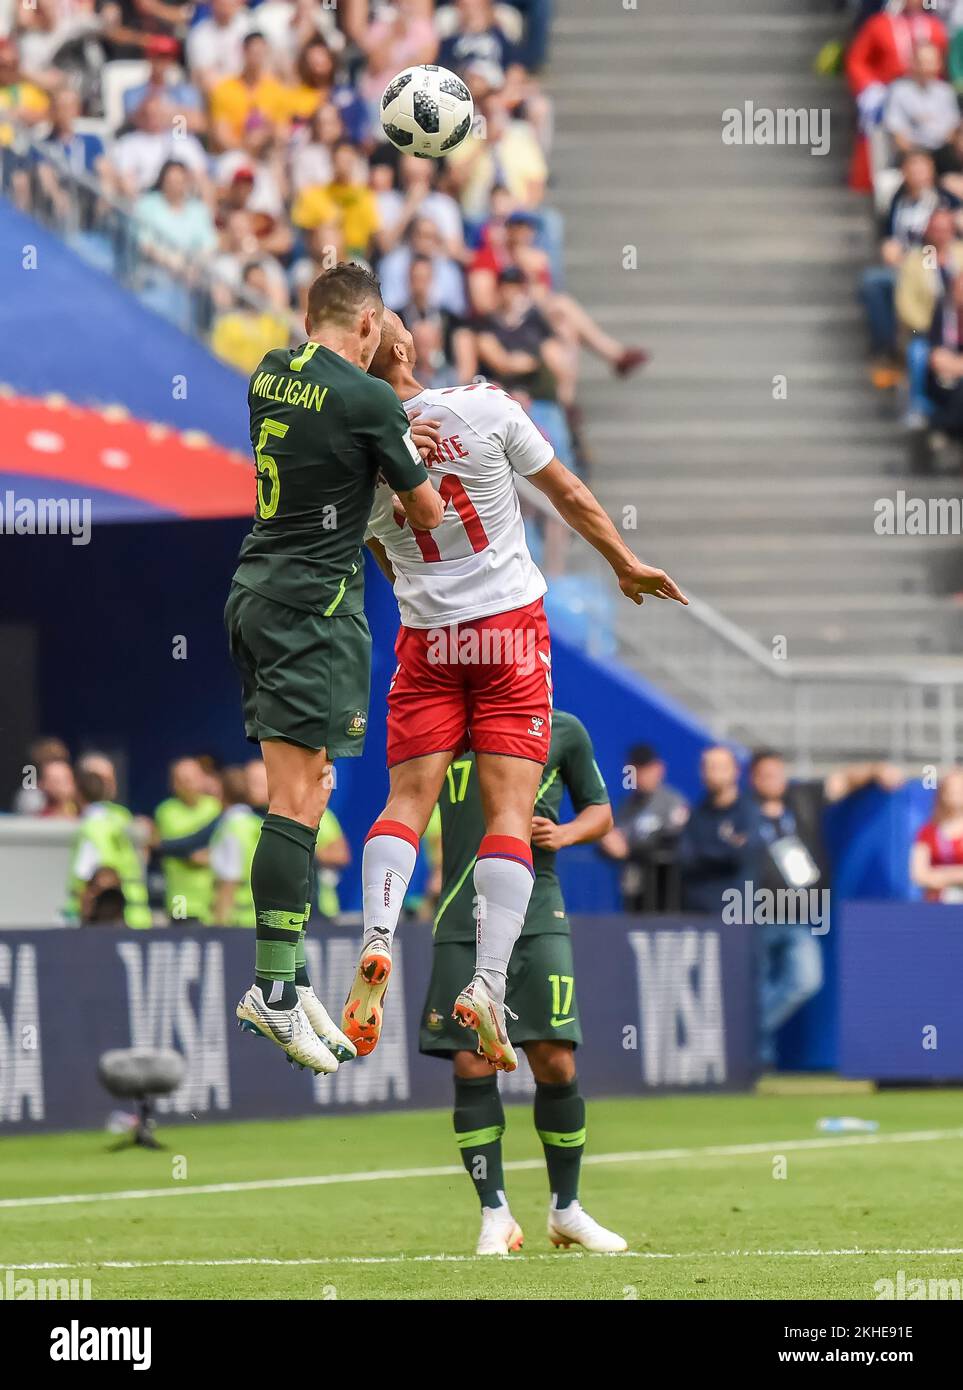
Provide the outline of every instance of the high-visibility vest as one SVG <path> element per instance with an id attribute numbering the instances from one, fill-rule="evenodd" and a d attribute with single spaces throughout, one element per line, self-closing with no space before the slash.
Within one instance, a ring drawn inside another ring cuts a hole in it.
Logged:
<path id="1" fill-rule="evenodd" d="M 174 921 L 192 918 L 209 923 L 213 901 L 213 876 L 209 866 L 170 856 L 164 856 L 161 861 L 164 875 L 166 910 Z M 221 804 L 214 796 L 204 795 L 191 807 L 176 797 L 168 798 L 156 808 L 154 819 L 161 840 L 172 840 L 192 835 L 214 821 L 221 814 Z"/>
<path id="2" fill-rule="evenodd" d="M 112 868 L 118 875 L 125 900 L 125 923 L 132 928 L 149 928 L 152 924 L 143 864 L 140 854 L 131 837 L 133 817 L 127 809 L 115 803 L 99 802 L 87 808 L 80 820 L 72 849 L 67 916 L 75 920 L 80 918 L 82 896 L 88 882 L 76 873 L 80 857 L 88 845 L 92 847 L 96 857 L 96 867 Z"/>
<path id="3" fill-rule="evenodd" d="M 228 840 L 233 840 L 238 847 L 240 876 L 236 882 L 234 898 L 230 920 L 222 925 L 254 928 L 256 924 L 256 915 L 250 880 L 251 867 L 262 824 L 262 817 L 248 806 L 233 806 L 225 813 L 212 838 L 210 847 L 212 864 L 216 863 L 217 850 Z"/>

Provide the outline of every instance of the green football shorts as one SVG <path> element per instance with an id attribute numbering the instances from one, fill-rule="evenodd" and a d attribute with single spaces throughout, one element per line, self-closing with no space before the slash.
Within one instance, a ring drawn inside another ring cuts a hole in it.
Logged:
<path id="1" fill-rule="evenodd" d="M 518 1017 L 517 1022 L 506 1014 L 507 1029 L 513 1045 L 537 1041 L 582 1042 L 575 986 L 571 936 L 566 933 L 542 933 L 518 938 L 508 968 L 506 1004 Z M 474 1050 L 473 1036 L 451 1018 L 455 997 L 473 977 L 476 945 L 472 940 L 437 942 L 433 949 L 432 970 L 420 1026 L 419 1049 L 422 1054 L 447 1057 L 458 1051 Z"/>
<path id="2" fill-rule="evenodd" d="M 371 636 L 364 614 L 323 616 L 298 610 L 271 600 L 237 583 L 230 590 L 224 613 L 232 658 L 240 674 L 246 737 L 255 743 L 276 738 L 315 750 L 324 748 L 331 759 L 358 756 L 363 752 L 369 701 L 371 652 Z"/>

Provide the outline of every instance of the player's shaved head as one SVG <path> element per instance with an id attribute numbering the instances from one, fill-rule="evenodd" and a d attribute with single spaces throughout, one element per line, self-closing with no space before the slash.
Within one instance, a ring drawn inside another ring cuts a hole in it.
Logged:
<path id="1" fill-rule="evenodd" d="M 390 382 L 400 366 L 414 367 L 416 355 L 412 336 L 397 313 L 386 308 L 383 319 L 380 344 L 372 360 L 369 371 L 373 375 Z"/>
<path id="2" fill-rule="evenodd" d="M 383 308 L 380 286 L 376 277 L 364 267 L 353 263 L 340 263 L 318 276 L 311 286 L 308 295 L 306 316 L 309 331 L 313 333 L 328 327 L 345 330 L 354 328 L 362 312 L 369 307 L 380 313 Z"/>

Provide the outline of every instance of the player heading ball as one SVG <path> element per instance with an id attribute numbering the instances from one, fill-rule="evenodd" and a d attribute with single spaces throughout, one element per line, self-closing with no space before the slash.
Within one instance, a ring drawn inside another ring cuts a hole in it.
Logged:
<path id="1" fill-rule="evenodd" d="M 391 968 L 391 943 L 420 843 L 452 758 L 463 749 L 474 749 L 485 831 L 472 872 L 478 917 L 475 974 L 454 1000 L 454 1018 L 477 1032 L 480 1049 L 494 1067 L 513 1071 L 517 1060 L 505 1027 L 504 1007 L 507 965 L 525 917 L 533 882 L 531 839 L 533 805 L 552 736 L 551 644 L 542 601 L 547 585 L 529 554 L 514 478 L 522 474 L 550 499 L 560 515 L 610 563 L 623 594 L 638 604 L 646 594 L 687 603 L 670 576 L 639 561 L 587 487 L 561 463 L 519 404 L 498 387 L 484 382 L 457 388 L 425 391 L 416 379 L 414 342 L 398 316 L 388 310 L 370 372 L 388 382 L 409 411 L 426 412 L 438 425 L 442 446 L 428 459 L 431 484 L 445 503 L 443 519 L 430 533 L 405 518 L 387 486 L 377 489 L 367 542 L 396 590 L 402 624 L 396 644 L 397 666 L 388 692 L 389 799 L 368 834 L 362 862 L 364 933 L 358 968 L 341 1024 L 362 1055 L 374 1049 L 381 1032 L 382 1002 Z M 442 661 L 430 635 L 457 623 L 460 633 L 474 630 L 480 650 L 498 651 L 500 659 L 471 663 L 459 660 L 460 641 Z M 496 630 L 501 640 L 486 643 L 485 635 Z"/>
<path id="2" fill-rule="evenodd" d="M 321 274 L 309 290 L 304 344 L 268 352 L 252 376 L 248 394 L 251 440 L 258 473 L 253 527 L 243 544 L 224 613 L 231 653 L 241 678 L 246 735 L 260 744 L 267 773 L 269 805 L 252 862 L 251 883 L 256 915 L 255 981 L 236 1008 L 240 1026 L 277 1042 L 293 1063 L 326 1073 L 356 1054 L 354 1046 L 334 1024 L 309 984 L 303 946 L 310 870 L 321 816 L 327 805 L 332 760 L 362 754 L 369 698 L 371 638 L 363 611 L 363 538 L 379 477 L 387 480 L 408 523 L 426 534 L 442 520 L 443 502 L 431 485 L 419 451 L 430 452 L 437 436 L 410 422 L 391 387 L 366 371 L 380 342 L 384 311 L 378 280 L 360 265 L 342 264 Z"/>

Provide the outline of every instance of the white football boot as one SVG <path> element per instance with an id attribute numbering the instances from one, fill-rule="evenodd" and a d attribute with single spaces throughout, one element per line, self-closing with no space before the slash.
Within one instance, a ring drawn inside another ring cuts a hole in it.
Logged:
<path id="1" fill-rule="evenodd" d="M 311 986 L 300 986 L 296 987 L 299 1000 L 312 1027 L 322 1042 L 335 1057 L 339 1064 L 355 1059 L 357 1055 L 357 1048 L 334 1023 Z"/>
<path id="2" fill-rule="evenodd" d="M 338 1061 L 314 1030 L 300 1001 L 290 1010 L 271 1009 L 265 1001 L 259 986 L 254 985 L 243 996 L 235 1009 L 240 1028 L 267 1038 L 281 1047 L 292 1064 L 317 1073 L 330 1074 L 338 1069 Z"/>
<path id="3" fill-rule="evenodd" d="M 499 1255 L 504 1256 L 521 1248 L 523 1244 L 523 1232 L 506 1204 L 497 1208 L 483 1208 L 481 1226 L 475 1254 L 480 1256 Z"/>
<path id="4" fill-rule="evenodd" d="M 493 999 L 483 981 L 476 976 L 460 993 L 455 1000 L 452 1016 L 462 1027 L 475 1030 L 478 1037 L 478 1050 L 488 1061 L 494 1069 L 512 1072 L 517 1068 L 517 1056 L 507 1034 L 505 1012 L 514 1017 L 504 1004 Z"/>
<path id="5" fill-rule="evenodd" d="M 560 1211 L 550 1204 L 548 1219 L 548 1236 L 553 1245 L 564 1248 L 577 1245 L 592 1253 L 621 1253 L 629 1248 L 625 1239 L 597 1223 L 581 1206 L 576 1200 Z"/>

